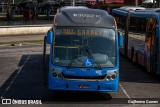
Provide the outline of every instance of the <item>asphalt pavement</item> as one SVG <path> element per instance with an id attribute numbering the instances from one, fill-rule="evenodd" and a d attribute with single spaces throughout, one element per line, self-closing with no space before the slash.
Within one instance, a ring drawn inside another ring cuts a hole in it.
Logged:
<path id="1" fill-rule="evenodd" d="M 25 22 L 22 20 L 20 21 L 14 21 L 10 22 L 4 21 L 0 21 L 0 28 L 7 27 L 11 27 L 24 26 L 41 26 L 46 25 L 50 25 L 54 22 L 51 20 L 38 20 L 33 22 L 29 21 Z"/>
<path id="2" fill-rule="evenodd" d="M 150 106 L 159 107 L 160 101 L 160 80 L 152 76 L 139 66 L 133 64 L 128 60 L 121 56 L 120 59 L 120 75 L 119 92 L 115 93 L 104 93 L 82 92 L 64 92 L 66 91 L 56 92 L 49 90 L 43 86 L 43 80 L 42 61 L 43 45 L 28 45 L 24 46 L 8 46 L 0 47 L 0 70 L 0 95 L 1 99 L 5 99 L 28 100 L 41 100 L 43 104 L 47 104 L 47 106 L 51 106 L 48 104 L 55 104 L 57 107 L 59 103 L 61 107 L 70 106 L 78 107 L 79 106 L 85 106 L 98 107 L 96 106 L 104 107 L 108 106 L 112 107 L 117 106 L 117 107 L 122 106 L 128 107 L 137 106 L 147 107 Z M 157 103 L 153 105 L 153 103 L 149 104 L 145 103 L 134 103 L 134 101 L 158 101 L 158 105 Z M 49 52 L 49 47 L 47 47 L 47 55 Z M 28 105 L 31 106 L 33 105 Z"/>
<path id="3" fill-rule="evenodd" d="M 41 100 L 43 104 L 47 104 L 46 106 L 50 106 L 49 104 L 54 104 L 55 106 L 59 106 L 63 107 L 72 106 L 77 107 L 81 106 L 85 106 L 98 107 L 96 106 L 104 107 L 108 106 L 112 107 L 117 106 L 117 107 L 121 106 L 130 107 L 135 106 L 139 106 L 146 107 L 151 106 L 160 107 L 160 79 L 156 78 L 152 76 L 140 67 L 129 62 L 130 61 L 121 56 L 120 59 L 120 73 L 119 92 L 115 93 L 104 93 L 82 92 L 64 92 L 66 91 L 56 92 L 49 90 L 43 86 L 42 56 L 43 50 L 43 38 L 45 34 L 31 35 L 15 35 L 14 36 L 10 35 L 0 36 L 0 100 L 3 99 L 29 100 Z M 134 101 L 147 101 L 158 101 L 158 104 L 150 104 L 134 103 Z M 47 52 L 49 55 L 49 45 L 47 48 Z M 33 25 L 23 25 L 28 27 Z M 4 106 L 10 106 L 9 104 Z M 31 106 L 36 106 L 34 105 L 28 105 Z M 18 24 L 14 26 L 19 26 Z"/>

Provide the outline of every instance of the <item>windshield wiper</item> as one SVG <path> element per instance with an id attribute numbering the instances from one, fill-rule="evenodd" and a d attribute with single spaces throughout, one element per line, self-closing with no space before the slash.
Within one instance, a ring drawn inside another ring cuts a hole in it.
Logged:
<path id="1" fill-rule="evenodd" d="M 67 67 L 69 69 L 72 65 L 73 63 L 78 57 L 76 57 L 70 61 Z M 83 49 L 79 48 L 81 52 L 81 50 Z"/>
<path id="2" fill-rule="evenodd" d="M 91 51 L 87 45 L 85 45 L 86 51 L 93 59 L 97 65 L 98 69 L 101 70 L 102 70 L 102 68 L 98 61 L 97 60 L 94 56 L 92 51 Z M 73 63 L 77 58 L 73 58 L 75 59 L 72 59 L 69 63 L 67 67 L 68 69 L 71 68 L 71 67 Z"/>
<path id="3" fill-rule="evenodd" d="M 91 51 L 87 45 L 85 45 L 86 49 L 86 51 L 93 59 L 97 65 L 99 70 L 102 70 L 102 68 L 98 61 L 97 60 L 94 56 L 92 51 Z"/>

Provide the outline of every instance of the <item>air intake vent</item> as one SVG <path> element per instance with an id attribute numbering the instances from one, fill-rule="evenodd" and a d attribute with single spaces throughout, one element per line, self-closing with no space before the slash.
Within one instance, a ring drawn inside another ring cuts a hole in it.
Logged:
<path id="1" fill-rule="evenodd" d="M 72 76 L 66 75 L 62 73 L 63 77 L 67 79 L 105 79 L 106 75 L 102 76 Z"/>

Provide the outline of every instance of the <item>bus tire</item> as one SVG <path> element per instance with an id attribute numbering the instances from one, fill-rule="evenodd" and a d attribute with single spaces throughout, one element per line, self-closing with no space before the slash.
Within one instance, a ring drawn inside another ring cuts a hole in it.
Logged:
<path id="1" fill-rule="evenodd" d="M 131 50 L 131 60 L 134 64 L 134 47 L 132 47 Z"/>
<path id="2" fill-rule="evenodd" d="M 43 68 L 44 82 L 44 86 L 47 87 L 48 85 L 48 78 L 49 64 L 49 55 L 46 54 L 46 35 L 44 38 L 43 52 Z"/>
<path id="3" fill-rule="evenodd" d="M 139 64 L 138 59 L 138 54 L 139 53 L 135 52 L 135 59 L 134 63 L 135 63 Z"/>

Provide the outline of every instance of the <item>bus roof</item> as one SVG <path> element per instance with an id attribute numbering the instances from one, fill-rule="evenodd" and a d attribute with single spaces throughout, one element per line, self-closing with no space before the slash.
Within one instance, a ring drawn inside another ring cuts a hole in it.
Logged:
<path id="1" fill-rule="evenodd" d="M 113 13 L 117 13 L 122 15 L 125 16 L 129 13 L 127 12 L 130 12 L 138 10 L 145 10 L 147 8 L 135 6 L 123 6 L 119 8 L 117 8 L 112 10 Z"/>
<path id="2" fill-rule="evenodd" d="M 152 17 L 150 16 L 158 15 L 160 12 L 156 12 L 158 11 L 155 9 L 148 9 L 144 10 L 140 10 L 131 12 L 131 16 L 144 17 Z"/>
<path id="3" fill-rule="evenodd" d="M 91 9 L 86 7 L 80 6 L 81 7 L 73 6 L 67 6 L 69 7 L 64 7 L 60 9 L 59 13 L 57 13 L 55 17 L 54 24 L 56 26 L 85 26 L 92 27 L 90 26 L 99 27 L 104 27 L 115 28 L 115 23 L 114 18 L 105 11 L 104 10 L 96 9 Z"/>
<path id="4" fill-rule="evenodd" d="M 139 10 L 143 10 L 147 8 L 135 6 L 123 6 L 118 9 L 129 11 Z"/>
<path id="5" fill-rule="evenodd" d="M 160 18 L 160 8 L 147 8 L 143 9 L 139 10 L 141 9 L 136 10 L 128 11 L 122 8 L 117 8 L 119 9 L 114 9 L 113 8 L 112 13 L 118 14 L 123 16 L 127 16 L 129 12 L 130 14 L 130 16 L 133 17 L 142 17 L 149 18 L 153 17 L 156 18 L 160 26 L 160 20 L 159 22 Z"/>
<path id="6" fill-rule="evenodd" d="M 124 6 L 116 9 L 113 9 L 112 12 L 115 13 L 125 16 L 126 16 L 129 12 L 131 16 L 144 17 L 150 17 L 155 15 L 159 15 L 160 13 L 160 8 L 142 8 L 144 7 L 140 8 L 138 7 L 137 9 L 137 7 L 132 10 L 132 9 L 129 8 L 134 7 L 136 6 L 130 6 L 132 7 L 128 6 Z"/>
<path id="7" fill-rule="evenodd" d="M 65 6 L 59 9 L 61 10 L 58 12 L 60 12 L 66 9 L 72 9 L 81 8 L 85 9 L 83 8 L 87 8 L 89 7 L 81 6 Z"/>

